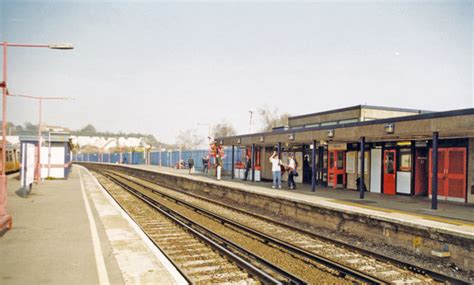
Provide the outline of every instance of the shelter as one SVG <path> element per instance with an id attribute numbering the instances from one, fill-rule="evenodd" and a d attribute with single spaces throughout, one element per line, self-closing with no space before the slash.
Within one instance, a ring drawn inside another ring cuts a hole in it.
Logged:
<path id="1" fill-rule="evenodd" d="M 272 151 L 277 150 L 284 163 L 289 152 L 294 153 L 300 167 L 300 175 L 295 182 L 312 184 L 314 190 L 316 185 L 321 185 L 335 188 L 360 189 L 356 183 L 358 178 L 363 181 L 368 191 L 392 195 L 404 195 L 431 196 L 433 187 L 437 189 L 437 198 L 461 202 L 474 203 L 474 108 L 441 112 L 359 105 L 347 108 L 291 117 L 287 127 L 277 128 L 270 132 L 239 135 L 229 137 L 217 138 L 220 144 L 250 150 L 252 157 L 260 158 L 252 170 L 261 169 L 261 178 L 271 179 L 271 169 L 268 159 Z M 434 170 L 438 179 L 432 180 Z M 359 175 L 364 167 L 364 176 Z M 437 149 L 435 156 L 432 149 Z M 359 156 L 364 151 L 364 157 Z"/>
<path id="2" fill-rule="evenodd" d="M 63 135 L 42 136 L 42 143 L 40 155 L 41 175 L 41 179 L 53 178 L 62 179 L 67 178 L 71 169 L 72 147 L 68 133 Z M 35 160 L 37 160 L 38 136 L 20 136 L 21 149 L 23 149 L 23 144 L 30 143 L 35 145 L 36 151 L 35 150 L 36 155 Z"/>

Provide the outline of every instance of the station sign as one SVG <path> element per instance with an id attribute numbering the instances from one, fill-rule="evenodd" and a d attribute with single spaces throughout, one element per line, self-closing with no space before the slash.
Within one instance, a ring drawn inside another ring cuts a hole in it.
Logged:
<path id="1" fill-rule="evenodd" d="M 328 150 L 347 150 L 347 143 L 329 143 L 328 146 Z"/>

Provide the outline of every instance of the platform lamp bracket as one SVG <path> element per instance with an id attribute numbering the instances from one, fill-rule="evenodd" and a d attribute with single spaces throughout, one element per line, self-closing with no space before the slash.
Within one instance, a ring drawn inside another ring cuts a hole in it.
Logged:
<path id="1" fill-rule="evenodd" d="M 386 133 L 389 134 L 393 134 L 394 132 L 394 123 L 389 123 L 385 124 L 384 128 Z"/>
<path id="2" fill-rule="evenodd" d="M 328 138 L 333 138 L 334 136 L 334 129 L 329 129 L 328 131 L 327 129 L 327 134 Z"/>

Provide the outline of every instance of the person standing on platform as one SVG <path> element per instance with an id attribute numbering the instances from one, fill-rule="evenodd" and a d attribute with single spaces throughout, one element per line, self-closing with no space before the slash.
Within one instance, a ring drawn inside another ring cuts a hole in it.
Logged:
<path id="1" fill-rule="evenodd" d="M 273 183 L 272 187 L 274 190 L 277 186 L 280 190 L 281 188 L 281 167 L 282 163 L 276 151 L 274 151 L 272 155 L 269 159 L 269 160 L 272 165 Z"/>
<path id="2" fill-rule="evenodd" d="M 242 180 L 246 181 L 248 177 L 248 174 L 251 168 L 251 159 L 248 154 L 246 154 L 245 161 L 245 170 L 244 179 Z"/>
<path id="3" fill-rule="evenodd" d="M 192 157 L 189 157 L 188 162 L 189 170 L 189 174 L 193 174 L 194 172 L 194 161 Z"/>
<path id="4" fill-rule="evenodd" d="M 209 160 L 208 156 L 204 156 L 202 159 L 203 167 L 203 173 L 206 174 L 208 173 L 208 166 Z"/>
<path id="5" fill-rule="evenodd" d="M 221 180 L 221 173 L 223 165 L 223 162 L 220 154 L 217 154 L 216 157 L 216 164 L 217 168 L 216 166 L 217 174 L 217 180 Z"/>
<path id="6" fill-rule="evenodd" d="M 289 154 L 288 167 L 288 188 L 291 190 L 296 189 L 296 185 L 294 179 L 294 177 L 298 175 L 296 169 L 297 168 L 295 159 L 293 154 Z"/>

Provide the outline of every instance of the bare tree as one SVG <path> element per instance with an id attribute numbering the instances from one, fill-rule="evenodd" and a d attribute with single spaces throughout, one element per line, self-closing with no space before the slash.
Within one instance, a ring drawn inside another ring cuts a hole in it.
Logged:
<path id="1" fill-rule="evenodd" d="M 212 135 L 215 138 L 222 137 L 226 137 L 235 135 L 236 133 L 235 129 L 231 123 L 227 121 L 223 121 L 222 123 L 217 124 L 213 126 Z"/>
<path id="2" fill-rule="evenodd" d="M 288 118 L 290 114 L 286 112 L 282 113 L 279 112 L 278 108 L 272 108 L 266 105 L 258 109 L 258 112 L 261 118 L 261 121 L 263 125 L 262 130 L 263 131 L 271 131 L 273 127 L 286 126 L 288 125 Z"/>
<path id="3" fill-rule="evenodd" d="M 184 131 L 180 131 L 177 137 L 176 138 L 176 144 L 182 149 L 193 149 L 197 148 L 202 145 L 203 145 L 204 141 L 204 139 L 200 137 L 195 129 L 189 129 Z"/>

